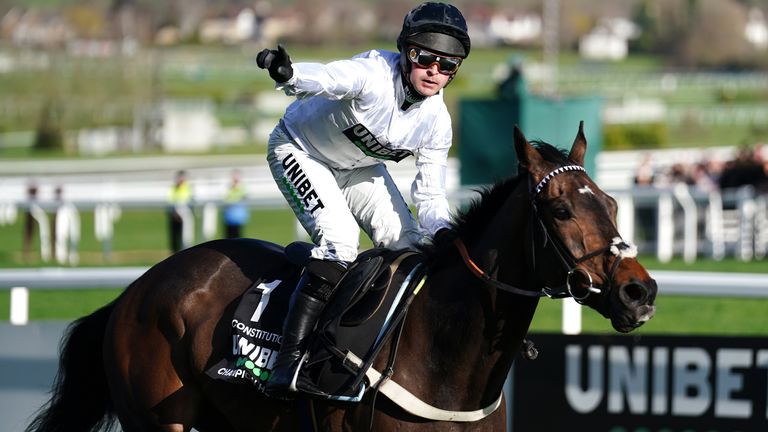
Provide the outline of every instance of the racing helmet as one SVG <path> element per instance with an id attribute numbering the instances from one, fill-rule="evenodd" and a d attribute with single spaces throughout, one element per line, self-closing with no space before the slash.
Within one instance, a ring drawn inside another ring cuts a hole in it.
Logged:
<path id="1" fill-rule="evenodd" d="M 465 19 L 456 6 L 439 2 L 425 2 L 413 9 L 405 15 L 402 28 L 397 41 L 397 47 L 400 53 L 400 60 L 401 66 L 405 72 L 410 71 L 410 63 L 406 55 L 407 47 L 412 44 L 435 53 L 455 57 L 465 58 L 469 55 L 471 44 Z"/>

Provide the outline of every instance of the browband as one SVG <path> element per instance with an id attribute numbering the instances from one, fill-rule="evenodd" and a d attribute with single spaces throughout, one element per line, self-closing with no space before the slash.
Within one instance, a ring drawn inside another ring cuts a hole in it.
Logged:
<path id="1" fill-rule="evenodd" d="M 548 174 L 539 182 L 535 188 L 534 195 L 538 195 L 545 185 L 555 176 L 562 173 L 570 171 L 581 171 L 586 173 L 586 170 L 582 166 L 576 165 L 567 165 L 558 168 L 552 171 Z"/>

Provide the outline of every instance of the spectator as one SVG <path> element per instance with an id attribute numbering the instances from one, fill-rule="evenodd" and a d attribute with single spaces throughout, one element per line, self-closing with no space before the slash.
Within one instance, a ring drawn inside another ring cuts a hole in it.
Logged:
<path id="1" fill-rule="evenodd" d="M 694 185 L 699 191 L 706 192 L 712 192 L 718 190 L 718 184 L 720 172 L 719 162 L 713 159 L 703 159 L 697 163 L 694 164 L 690 171 L 690 184 Z"/>
<path id="2" fill-rule="evenodd" d="M 29 184 L 27 188 L 27 206 L 24 214 L 23 241 L 23 256 L 25 261 L 29 262 L 32 249 L 32 245 L 37 223 L 33 214 L 35 206 L 39 208 L 37 201 L 38 190 L 37 186 L 33 184 Z"/>
<path id="3" fill-rule="evenodd" d="M 191 205 L 192 203 L 192 191 L 187 179 L 186 171 L 180 170 L 176 173 L 173 187 L 171 188 L 169 200 L 170 204 L 168 211 L 169 219 L 170 243 L 172 254 L 192 245 L 193 222 Z"/>
<path id="4" fill-rule="evenodd" d="M 765 176 L 762 165 L 755 156 L 757 154 L 749 148 L 742 148 L 738 153 L 736 159 L 727 163 L 720 178 L 719 185 L 721 189 L 736 188 L 748 185 L 757 187 L 763 180 Z"/>
<path id="5" fill-rule="evenodd" d="M 670 168 L 668 176 L 669 183 L 673 185 L 678 183 L 691 184 L 691 180 L 688 174 L 688 167 L 682 163 L 678 162 L 673 164 Z"/>
<path id="6" fill-rule="evenodd" d="M 651 160 L 650 154 L 646 154 L 637 169 L 634 179 L 634 184 L 637 186 L 652 186 L 654 182 L 655 178 L 654 173 L 654 169 Z"/>
<path id="7" fill-rule="evenodd" d="M 509 58 L 507 75 L 504 80 L 500 83 L 497 89 L 498 96 L 502 99 L 512 100 L 519 104 L 520 103 L 520 99 L 527 95 L 528 92 L 522 69 L 522 60 L 518 55 L 514 55 Z"/>
<path id="8" fill-rule="evenodd" d="M 55 198 L 57 205 L 53 228 L 54 248 L 56 260 L 61 264 L 77 265 L 79 259 L 78 250 L 78 246 L 80 238 L 80 217 L 77 208 L 70 202 L 64 200 L 63 191 L 63 187 L 59 186 L 55 189 Z"/>
<path id="9" fill-rule="evenodd" d="M 225 238 L 238 238 L 242 237 L 242 227 L 246 224 L 249 219 L 249 210 L 245 203 L 245 190 L 240 181 L 240 172 L 236 169 L 232 174 L 230 187 L 224 199 L 225 204 L 223 217 L 225 233 Z"/>
<path id="10" fill-rule="evenodd" d="M 763 173 L 761 181 L 757 186 L 758 193 L 763 194 L 768 194 L 768 159 L 764 159 L 762 162 L 762 169 Z"/>

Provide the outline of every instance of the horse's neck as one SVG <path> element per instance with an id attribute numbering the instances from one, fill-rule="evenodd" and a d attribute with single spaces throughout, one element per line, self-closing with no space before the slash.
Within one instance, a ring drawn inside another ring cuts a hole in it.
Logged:
<path id="1" fill-rule="evenodd" d="M 444 265 L 433 277 L 426 293 L 425 312 L 420 318 L 431 342 L 423 355 L 429 356 L 435 376 L 440 378 L 440 385 L 448 389 L 466 388 L 467 405 L 488 403 L 498 397 L 509 369 L 526 333 L 538 300 L 498 291 L 475 276 L 463 265 Z M 515 287 L 526 289 L 529 278 L 525 257 L 528 205 L 517 200 L 509 200 L 491 221 L 487 223 L 485 232 L 478 238 L 468 242 L 469 253 L 479 266 L 491 276 Z"/>

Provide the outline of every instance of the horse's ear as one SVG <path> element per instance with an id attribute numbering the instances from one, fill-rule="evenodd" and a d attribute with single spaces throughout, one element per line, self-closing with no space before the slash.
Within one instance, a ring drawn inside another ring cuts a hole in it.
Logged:
<path id="1" fill-rule="evenodd" d="M 517 125 L 514 126 L 514 142 L 516 154 L 520 165 L 536 177 L 542 176 L 544 161 L 539 153 L 528 141 Z"/>
<path id="2" fill-rule="evenodd" d="M 584 159 L 586 151 L 587 143 L 586 139 L 583 132 L 583 128 L 584 122 L 580 120 L 578 132 L 571 149 L 569 155 L 569 159 L 577 163 L 578 165 L 583 166 L 584 164 Z"/>

